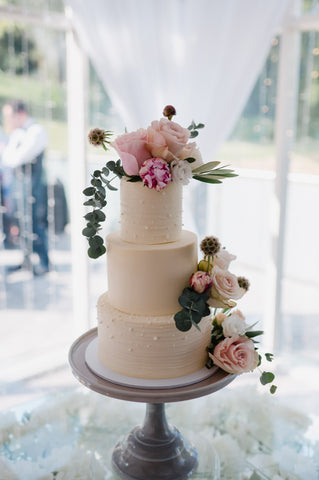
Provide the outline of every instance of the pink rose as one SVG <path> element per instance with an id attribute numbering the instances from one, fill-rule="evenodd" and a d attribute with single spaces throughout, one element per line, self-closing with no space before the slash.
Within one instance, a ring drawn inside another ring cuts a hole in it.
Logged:
<path id="1" fill-rule="evenodd" d="M 138 175 L 139 170 L 142 165 L 147 159 L 151 158 L 151 154 L 146 147 L 147 134 L 144 129 L 140 129 L 135 132 L 124 134 L 118 137 L 111 145 L 117 152 L 122 160 L 123 168 L 127 175 Z"/>
<path id="2" fill-rule="evenodd" d="M 233 337 L 229 337 L 220 342 L 214 349 L 214 353 L 209 355 L 215 364 L 223 370 L 229 373 L 235 373 L 239 374 L 251 371 L 255 369 L 259 362 L 258 352 L 255 349 L 253 341 L 245 336 L 235 336 Z"/>
<path id="3" fill-rule="evenodd" d="M 150 126 L 156 131 L 160 133 L 165 139 L 168 150 L 167 161 L 171 161 L 178 156 L 187 143 L 189 139 L 190 135 L 190 131 L 182 127 L 175 122 L 171 121 L 166 118 L 163 118 L 159 121 L 153 121 Z"/>
<path id="4" fill-rule="evenodd" d="M 169 168 L 167 162 L 160 158 L 152 158 L 144 162 L 139 172 L 144 184 L 149 188 L 153 188 L 159 191 L 163 189 L 171 180 L 171 176 Z"/>
<path id="5" fill-rule="evenodd" d="M 245 291 L 244 289 L 239 287 L 237 277 L 233 274 L 228 271 L 222 269 L 216 265 L 213 268 L 210 274 L 212 279 L 212 286 L 209 293 L 211 298 L 208 302 L 210 306 L 217 308 L 229 306 L 229 300 L 236 300 L 240 298 L 244 295 Z"/>
<path id="6" fill-rule="evenodd" d="M 191 276 L 190 281 L 189 281 L 192 288 L 198 293 L 202 293 L 206 290 L 211 287 L 212 283 L 212 280 L 209 274 L 205 272 L 201 271 L 197 271 Z"/>
<path id="7" fill-rule="evenodd" d="M 168 153 L 168 148 L 167 146 L 165 137 L 158 131 L 151 127 L 148 127 L 147 129 L 146 146 L 152 157 L 162 158 L 166 159 L 166 157 Z"/>
<path id="8" fill-rule="evenodd" d="M 178 156 L 180 160 L 184 160 L 187 158 L 194 158 L 195 162 L 191 163 L 191 169 L 193 170 L 203 164 L 203 162 L 201 154 L 197 146 L 196 142 L 191 142 L 186 145 L 182 150 Z"/>

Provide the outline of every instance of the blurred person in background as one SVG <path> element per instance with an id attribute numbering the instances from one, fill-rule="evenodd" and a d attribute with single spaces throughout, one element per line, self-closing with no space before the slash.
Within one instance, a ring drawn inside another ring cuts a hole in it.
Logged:
<path id="1" fill-rule="evenodd" d="M 22 197 L 22 206 L 23 212 L 19 212 L 20 224 L 20 236 L 22 236 L 22 244 L 24 259 L 22 264 L 8 269 L 12 271 L 23 269 L 32 269 L 35 275 L 41 275 L 49 271 L 48 243 L 47 234 L 47 190 L 44 173 L 43 164 L 44 152 L 48 144 L 48 137 L 45 129 L 30 117 L 24 104 L 20 101 L 14 100 L 6 103 L 2 109 L 4 126 L 9 135 L 8 143 L 2 151 L 2 167 L 12 169 L 14 176 L 14 189 L 21 187 Z M 38 253 L 39 261 L 38 265 L 32 265 L 32 252 Z M 28 205 L 32 204 L 32 215 L 30 215 Z M 31 244 L 28 240 L 31 234 Z"/>

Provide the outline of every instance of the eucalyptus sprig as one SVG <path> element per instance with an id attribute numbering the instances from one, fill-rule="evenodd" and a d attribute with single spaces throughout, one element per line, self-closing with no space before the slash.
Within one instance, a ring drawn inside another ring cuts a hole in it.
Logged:
<path id="1" fill-rule="evenodd" d="M 199 331 L 200 329 L 198 325 L 203 317 L 210 315 L 210 310 L 208 304 L 206 303 L 209 297 L 206 293 L 199 293 L 195 292 L 192 288 L 188 287 L 183 290 L 182 295 L 178 298 L 179 303 L 183 308 L 178 312 L 174 316 L 175 323 L 177 328 L 181 331 L 188 331 L 194 325 Z"/>
<path id="2" fill-rule="evenodd" d="M 198 129 L 201 129 L 205 127 L 206 126 L 202 123 L 196 124 L 193 120 L 192 123 L 189 125 L 188 130 L 190 130 L 190 138 L 194 138 L 198 136 L 199 132 L 198 133 Z"/>
<path id="3" fill-rule="evenodd" d="M 84 202 L 84 206 L 89 206 L 93 208 L 92 212 L 87 213 L 84 217 L 87 222 L 86 227 L 82 230 L 82 234 L 88 239 L 89 245 L 88 254 L 90 258 L 96 259 L 106 252 L 103 239 L 98 233 L 101 229 L 101 223 L 105 221 L 106 217 L 102 209 L 107 205 L 106 196 L 106 188 L 113 191 L 119 190 L 111 183 L 117 178 L 122 178 L 125 174 L 120 159 L 116 162 L 112 161 L 107 162 L 105 167 L 100 170 L 95 170 L 92 175 L 90 186 L 84 189 L 83 193 L 85 196 L 90 198 Z M 115 175 L 110 179 L 106 178 L 112 173 Z"/>
<path id="4" fill-rule="evenodd" d="M 227 166 L 223 166 L 219 167 L 220 163 L 219 161 L 213 161 L 204 164 L 196 168 L 192 172 L 192 178 L 206 183 L 213 183 L 217 184 L 222 183 L 222 179 L 234 177 L 238 176 L 232 169 L 228 169 Z"/>

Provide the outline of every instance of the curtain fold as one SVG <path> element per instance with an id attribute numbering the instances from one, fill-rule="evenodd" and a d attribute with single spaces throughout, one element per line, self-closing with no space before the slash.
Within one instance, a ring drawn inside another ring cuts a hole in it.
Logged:
<path id="1" fill-rule="evenodd" d="M 66 0 L 66 4 L 71 7 L 73 24 L 80 42 L 90 58 L 103 83 L 114 106 L 120 114 L 128 130 L 145 127 L 154 119 L 161 117 L 163 105 L 174 104 L 178 114 L 176 121 L 187 127 L 191 120 L 206 123 L 206 128 L 201 132 L 200 145 L 206 161 L 212 160 L 218 148 L 231 132 L 245 104 L 264 63 L 272 40 L 284 20 L 291 0 L 173 0 Z"/>

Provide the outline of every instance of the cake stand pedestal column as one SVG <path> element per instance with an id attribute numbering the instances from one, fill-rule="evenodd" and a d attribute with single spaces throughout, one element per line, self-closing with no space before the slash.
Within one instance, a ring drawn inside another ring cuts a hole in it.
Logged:
<path id="1" fill-rule="evenodd" d="M 198 463 L 198 454 L 194 447 L 191 447 L 175 427 L 170 428 L 166 420 L 164 403 L 149 403 L 146 407 L 146 414 L 143 426 L 134 428 L 123 442 L 119 442 L 116 446 L 112 458 L 112 463 L 114 471 L 122 478 L 126 480 L 183 480 L 189 477 L 196 468 Z"/>
<path id="2" fill-rule="evenodd" d="M 229 374 L 219 369 L 206 379 L 193 384 L 174 388 L 138 388 L 119 385 L 98 376 L 87 365 L 85 359 L 86 350 L 90 344 L 97 336 L 97 329 L 93 328 L 77 339 L 70 348 L 69 360 L 73 373 L 78 380 L 87 387 L 103 395 L 123 400 L 146 403 L 146 415 L 143 425 L 135 427 L 126 438 L 115 446 L 112 457 L 112 466 L 117 475 L 124 480 L 185 480 L 191 477 L 198 464 L 198 455 L 196 449 L 188 443 L 176 428 L 168 425 L 165 415 L 165 403 L 177 402 L 196 398 L 213 393 L 223 388 L 235 379 L 236 375 Z M 216 475 L 212 472 L 209 478 L 216 479 Z"/>

